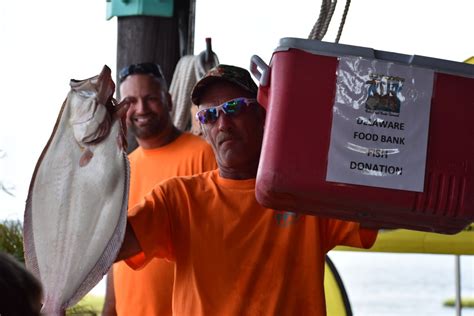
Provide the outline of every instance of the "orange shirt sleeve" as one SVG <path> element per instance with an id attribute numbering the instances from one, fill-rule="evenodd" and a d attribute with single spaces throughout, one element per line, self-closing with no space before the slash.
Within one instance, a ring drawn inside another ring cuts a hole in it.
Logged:
<path id="1" fill-rule="evenodd" d="M 135 270 L 142 267 L 154 257 L 158 257 L 173 260 L 174 256 L 171 240 L 171 228 L 170 224 L 169 211 L 165 201 L 165 197 L 161 188 L 158 184 L 149 194 L 147 194 L 142 202 L 133 207 L 129 212 L 128 220 L 132 227 L 143 251 L 143 252 L 135 256 L 125 260 L 128 265 Z"/>
<path id="2" fill-rule="evenodd" d="M 334 219 L 321 219 L 321 231 L 326 238 L 321 239 L 324 241 L 324 249 L 326 253 L 338 245 L 350 246 L 360 248 L 370 248 L 374 243 L 377 235 L 377 231 L 360 227 L 360 224 L 356 222 L 345 221 Z"/>

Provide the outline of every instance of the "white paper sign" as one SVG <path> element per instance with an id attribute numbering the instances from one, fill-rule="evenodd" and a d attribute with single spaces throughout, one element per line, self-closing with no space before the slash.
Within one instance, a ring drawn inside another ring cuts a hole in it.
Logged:
<path id="1" fill-rule="evenodd" d="M 326 180 L 336 182 L 422 192 L 424 183 L 428 131 L 434 71 L 377 60 L 371 60 L 355 57 L 341 57 L 338 65 L 336 89 Z"/>

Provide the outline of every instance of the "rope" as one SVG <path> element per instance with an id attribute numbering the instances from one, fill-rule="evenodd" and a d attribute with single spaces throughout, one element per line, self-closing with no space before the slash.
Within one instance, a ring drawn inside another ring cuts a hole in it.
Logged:
<path id="1" fill-rule="evenodd" d="M 342 32 L 346 19 L 349 9 L 351 1 L 352 0 L 346 0 L 346 3 L 344 11 L 340 24 L 337 36 L 335 42 L 338 43 L 340 43 L 339 42 Z"/>
<path id="2" fill-rule="evenodd" d="M 319 17 L 309 35 L 309 39 L 313 39 L 321 40 L 326 33 L 337 3 L 337 0 L 322 0 Z"/>
<path id="3" fill-rule="evenodd" d="M 326 34 L 337 4 L 337 0 L 322 0 L 319 16 L 310 33 L 308 38 L 314 40 L 322 40 Z M 343 29 L 348 12 L 350 5 L 351 0 L 346 0 L 346 3 L 343 15 L 340 24 L 337 36 L 335 42 L 338 43 Z"/>
<path id="4" fill-rule="evenodd" d="M 172 97 L 172 106 L 171 117 L 174 124 L 177 128 L 183 131 L 189 130 L 191 123 L 191 116 L 190 111 L 192 104 L 190 97 L 192 89 L 198 80 L 203 77 L 206 72 L 219 63 L 218 56 L 214 53 L 212 53 L 209 62 L 205 62 L 205 51 L 196 56 L 192 55 L 183 56 L 178 62 L 175 69 L 169 91 Z"/>

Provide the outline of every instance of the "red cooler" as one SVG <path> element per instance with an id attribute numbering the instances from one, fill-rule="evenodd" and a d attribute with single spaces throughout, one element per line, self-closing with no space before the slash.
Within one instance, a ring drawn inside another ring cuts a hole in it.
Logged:
<path id="1" fill-rule="evenodd" d="M 282 38 L 268 66 L 257 56 L 252 56 L 251 71 L 259 81 L 258 101 L 268 110 L 256 187 L 256 198 L 262 205 L 276 209 L 361 222 L 366 225 L 389 228 L 401 228 L 450 234 L 459 232 L 474 220 L 474 65 L 420 56 L 413 56 L 346 45 L 294 38 Z"/>

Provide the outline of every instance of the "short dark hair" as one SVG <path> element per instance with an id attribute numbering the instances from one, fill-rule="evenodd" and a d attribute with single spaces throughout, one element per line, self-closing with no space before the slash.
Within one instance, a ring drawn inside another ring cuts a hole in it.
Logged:
<path id="1" fill-rule="evenodd" d="M 0 315 L 40 315 L 42 292 L 41 283 L 19 262 L 10 255 L 6 253 L 0 252 L 0 294 L 2 299 L 0 301 Z"/>
<path id="2" fill-rule="evenodd" d="M 122 68 L 119 73 L 119 83 L 122 83 L 129 75 L 138 74 L 148 74 L 158 79 L 166 84 L 166 81 L 161 68 L 159 64 L 148 62 L 144 62 L 146 63 L 141 63 L 131 64 L 127 66 Z"/>

